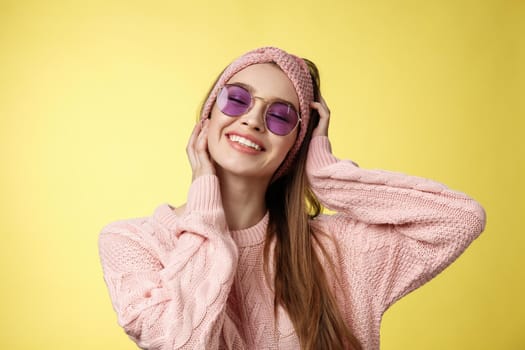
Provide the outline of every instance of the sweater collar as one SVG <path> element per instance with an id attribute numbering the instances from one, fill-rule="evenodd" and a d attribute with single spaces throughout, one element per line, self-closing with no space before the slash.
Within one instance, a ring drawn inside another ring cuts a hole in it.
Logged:
<path id="1" fill-rule="evenodd" d="M 267 211 L 263 218 L 259 222 L 252 226 L 244 229 L 236 230 L 232 230 L 231 233 L 232 237 L 239 247 L 245 247 L 257 245 L 264 242 L 269 219 L 269 212 Z"/>

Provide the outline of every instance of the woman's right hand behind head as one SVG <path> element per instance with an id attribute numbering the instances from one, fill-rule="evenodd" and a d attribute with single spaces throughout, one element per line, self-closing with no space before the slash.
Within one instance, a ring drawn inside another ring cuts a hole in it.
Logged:
<path id="1" fill-rule="evenodd" d="M 207 142 L 208 137 L 209 119 L 206 119 L 197 123 L 194 128 L 186 148 L 186 152 L 192 168 L 192 181 L 198 177 L 204 175 L 215 175 L 215 169 L 208 151 Z"/>

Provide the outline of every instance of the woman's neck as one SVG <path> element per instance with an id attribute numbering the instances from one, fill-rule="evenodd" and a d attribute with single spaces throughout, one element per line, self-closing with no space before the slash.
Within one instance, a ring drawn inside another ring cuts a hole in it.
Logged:
<path id="1" fill-rule="evenodd" d="M 237 230 L 250 227 L 258 223 L 264 216 L 267 210 L 265 202 L 265 195 L 268 184 L 268 180 L 258 178 L 244 177 L 239 176 L 229 173 L 220 173 L 219 176 L 222 201 L 227 223 L 230 230 Z"/>

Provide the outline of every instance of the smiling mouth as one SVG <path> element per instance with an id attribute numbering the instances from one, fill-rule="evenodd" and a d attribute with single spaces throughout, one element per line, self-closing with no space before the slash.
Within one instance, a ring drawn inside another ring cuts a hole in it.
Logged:
<path id="1" fill-rule="evenodd" d="M 263 151 L 263 150 L 260 146 L 253 142 L 245 138 L 238 135 L 227 135 L 228 138 L 232 141 L 239 144 L 250 148 L 259 151 Z"/>

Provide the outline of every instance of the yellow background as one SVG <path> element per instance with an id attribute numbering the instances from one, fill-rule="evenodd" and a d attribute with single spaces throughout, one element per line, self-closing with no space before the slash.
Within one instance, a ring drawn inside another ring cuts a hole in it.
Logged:
<path id="1" fill-rule="evenodd" d="M 0 230 L 1 238 L 0 347 L 4 349 L 137 349 L 118 326 L 102 276 L 97 249 L 97 236 L 102 227 L 113 220 L 151 215 L 156 206 L 166 201 L 177 206 L 184 201 L 191 176 L 184 149 L 199 105 L 212 80 L 229 61 L 252 48 L 271 44 L 315 61 L 321 70 L 323 93 L 332 111 L 331 138 L 336 156 L 356 161 L 362 168 L 381 168 L 431 178 L 471 195 L 485 207 L 489 218 L 486 230 L 452 266 L 428 284 L 395 304 L 385 315 L 381 331 L 382 349 L 525 349 L 525 264 L 523 224 L 524 207 L 525 27 L 525 2 L 517 0 L 461 1 L 454 0 L 408 1 L 159 1 L 0 1 Z"/>

